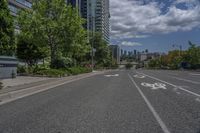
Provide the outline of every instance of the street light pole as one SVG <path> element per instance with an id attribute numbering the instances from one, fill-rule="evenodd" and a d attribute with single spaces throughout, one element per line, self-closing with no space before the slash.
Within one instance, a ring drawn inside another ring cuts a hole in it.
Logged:
<path id="1" fill-rule="evenodd" d="M 90 18 L 92 19 L 92 73 L 94 70 L 94 34 L 95 30 L 94 27 L 95 29 L 94 21 L 94 17 Z"/>

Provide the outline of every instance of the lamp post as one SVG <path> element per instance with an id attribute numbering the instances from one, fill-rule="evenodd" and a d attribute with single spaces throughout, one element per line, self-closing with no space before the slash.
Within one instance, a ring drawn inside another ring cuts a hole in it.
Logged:
<path id="1" fill-rule="evenodd" d="M 96 18 L 92 16 L 91 18 L 92 20 L 91 19 L 92 23 L 92 49 L 91 53 L 92 53 L 91 57 L 92 63 L 92 73 L 94 70 L 94 41 L 95 27 L 95 22 L 94 24 L 95 20 L 94 19 Z"/>

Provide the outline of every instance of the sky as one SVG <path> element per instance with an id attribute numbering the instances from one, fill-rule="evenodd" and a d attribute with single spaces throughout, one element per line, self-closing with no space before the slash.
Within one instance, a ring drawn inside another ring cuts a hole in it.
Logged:
<path id="1" fill-rule="evenodd" d="M 122 49 L 131 50 L 135 49 L 141 51 L 147 49 L 151 52 L 166 52 L 174 49 L 178 49 L 178 46 L 182 45 L 183 49 L 187 49 L 189 40 L 195 44 L 200 45 L 200 0 L 110 0 L 110 12 L 111 16 L 110 20 L 111 28 L 111 43 L 115 45 L 119 45 Z"/>

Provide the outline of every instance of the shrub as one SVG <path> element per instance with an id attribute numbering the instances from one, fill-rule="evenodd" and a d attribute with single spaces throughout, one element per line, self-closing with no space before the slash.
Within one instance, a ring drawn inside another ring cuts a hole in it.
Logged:
<path id="1" fill-rule="evenodd" d="M 59 69 L 64 68 L 66 68 L 71 65 L 72 61 L 70 58 L 60 57 L 56 59 L 51 63 L 51 68 Z"/>
<path id="2" fill-rule="evenodd" d="M 85 73 L 91 72 L 91 69 L 90 68 L 82 67 L 71 67 L 73 68 L 69 68 L 67 69 L 68 73 L 73 74 L 71 75 L 75 75 Z"/>
<path id="3" fill-rule="evenodd" d="M 18 65 L 17 68 L 17 73 L 27 73 L 27 70 L 25 66 L 22 66 Z"/>
<path id="4" fill-rule="evenodd" d="M 53 69 L 49 69 L 47 70 L 41 70 L 36 72 L 35 74 L 40 75 L 51 77 L 61 77 L 65 76 L 65 72 L 61 70 Z"/>
<path id="5" fill-rule="evenodd" d="M 111 69 L 115 69 L 119 68 L 119 65 L 117 64 L 112 64 L 111 67 Z"/>
<path id="6" fill-rule="evenodd" d="M 39 71 L 48 70 L 50 68 L 45 65 L 38 65 L 33 68 L 33 73 L 37 73 Z"/>
<path id="7" fill-rule="evenodd" d="M 134 66 L 130 63 L 129 63 L 128 64 L 127 63 L 125 67 L 127 68 L 125 69 L 130 69 Z"/>

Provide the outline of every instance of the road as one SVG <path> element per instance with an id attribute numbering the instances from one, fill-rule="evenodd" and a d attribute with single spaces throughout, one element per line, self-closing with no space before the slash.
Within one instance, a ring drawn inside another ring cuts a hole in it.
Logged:
<path id="1" fill-rule="evenodd" d="M 175 71 L 153 70 L 118 70 L 95 76 L 59 86 L 52 89 L 17 100 L 0 106 L 0 133 L 200 133 L 200 73 L 188 71 Z"/>

